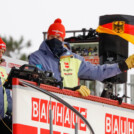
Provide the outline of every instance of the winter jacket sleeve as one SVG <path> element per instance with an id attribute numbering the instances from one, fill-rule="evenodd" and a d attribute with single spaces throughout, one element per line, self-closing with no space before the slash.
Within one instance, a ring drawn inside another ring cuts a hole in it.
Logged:
<path id="1" fill-rule="evenodd" d="M 121 72 L 118 66 L 118 63 L 112 64 L 96 65 L 89 63 L 91 62 L 85 61 L 83 57 L 79 57 L 80 60 L 82 61 L 81 64 L 78 74 L 78 77 L 81 79 L 86 79 L 97 80 L 102 81 L 107 78 L 109 78 L 121 73 Z"/>
<path id="2" fill-rule="evenodd" d="M 32 53 L 29 57 L 29 64 L 34 65 L 37 67 L 41 70 L 43 70 L 42 64 L 40 62 L 38 55 L 37 55 L 33 53 L 33 55 Z M 40 56 L 40 58 L 41 58 L 41 57 Z"/>
<path id="3" fill-rule="evenodd" d="M 39 61 L 37 56 L 33 54 L 32 53 L 29 57 L 29 64 L 34 65 L 36 65 L 38 62 Z"/>

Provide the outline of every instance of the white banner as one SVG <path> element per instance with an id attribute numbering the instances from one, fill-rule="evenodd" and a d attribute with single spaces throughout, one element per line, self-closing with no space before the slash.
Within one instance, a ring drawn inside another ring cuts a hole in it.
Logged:
<path id="1" fill-rule="evenodd" d="M 14 58 L 6 57 L 8 56 L 3 56 L 3 57 L 5 60 L 5 62 L 2 62 L 0 65 L 1 66 L 6 69 L 7 73 L 9 73 L 12 67 L 17 67 L 17 68 L 21 66 L 21 65 L 28 64 L 28 62 L 26 61 L 19 60 Z"/>
<path id="2" fill-rule="evenodd" d="M 17 85 L 18 86 L 14 86 L 13 91 L 13 134 L 48 134 L 50 133 L 49 128 L 49 115 L 50 97 L 35 89 L 29 87 L 25 87 Z M 87 120 L 90 124 L 96 134 L 134 134 L 134 111 L 130 109 L 123 108 L 102 103 L 95 101 L 88 100 L 66 95 L 55 93 L 53 94 L 55 94 L 70 104 L 80 112 Z M 75 114 L 62 104 L 51 98 L 52 107 L 53 111 L 53 134 L 73 134 L 75 133 L 74 126 L 76 121 L 76 117 Z M 87 127 L 83 122 L 82 120 L 78 119 L 77 118 L 78 125 L 79 123 L 78 132 L 80 134 L 90 134 L 90 133 Z"/>

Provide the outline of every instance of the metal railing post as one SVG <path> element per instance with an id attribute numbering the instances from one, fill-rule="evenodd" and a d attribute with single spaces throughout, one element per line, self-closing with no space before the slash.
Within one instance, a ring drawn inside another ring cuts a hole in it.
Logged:
<path id="1" fill-rule="evenodd" d="M 78 125 L 77 121 L 77 117 L 76 115 L 76 119 L 75 128 L 75 134 L 78 134 Z"/>
<path id="2" fill-rule="evenodd" d="M 51 100 L 51 96 L 50 98 L 50 102 L 49 113 L 50 125 L 49 123 L 50 130 L 50 134 L 53 134 L 53 117 L 52 113 Z"/>
<path id="3" fill-rule="evenodd" d="M 125 83 L 124 83 L 124 92 L 127 97 L 127 84 Z M 126 96 L 125 99 L 125 103 L 127 103 L 127 98 Z"/>

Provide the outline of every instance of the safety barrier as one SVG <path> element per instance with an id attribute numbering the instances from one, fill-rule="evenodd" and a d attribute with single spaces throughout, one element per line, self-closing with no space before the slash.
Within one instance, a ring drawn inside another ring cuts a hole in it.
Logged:
<path id="1" fill-rule="evenodd" d="M 126 133 L 130 133 L 134 131 L 133 125 L 134 123 L 134 116 L 133 112 L 134 110 L 134 106 L 129 104 L 123 103 L 120 106 L 117 101 L 112 100 L 95 96 L 83 97 L 77 92 L 72 91 L 41 84 L 38 88 L 36 83 L 22 80 L 15 78 L 14 77 L 13 84 L 13 134 L 45 134 L 73 134 L 71 133 L 79 134 L 77 133 L 84 134 L 96 134 L 100 133 L 103 134 Z"/>

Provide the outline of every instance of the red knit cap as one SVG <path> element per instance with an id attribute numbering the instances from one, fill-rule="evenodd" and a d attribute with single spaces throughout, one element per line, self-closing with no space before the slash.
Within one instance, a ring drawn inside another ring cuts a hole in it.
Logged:
<path id="1" fill-rule="evenodd" d="M 48 30 L 48 36 L 53 35 L 57 35 L 61 37 L 62 37 L 63 41 L 64 40 L 65 34 L 65 27 L 61 24 L 62 22 L 63 21 L 59 18 L 55 20 L 53 24 L 51 24 Z"/>
<path id="2" fill-rule="evenodd" d="M 0 49 L 3 49 L 5 53 L 6 49 L 6 45 L 4 41 L 0 38 Z"/>

